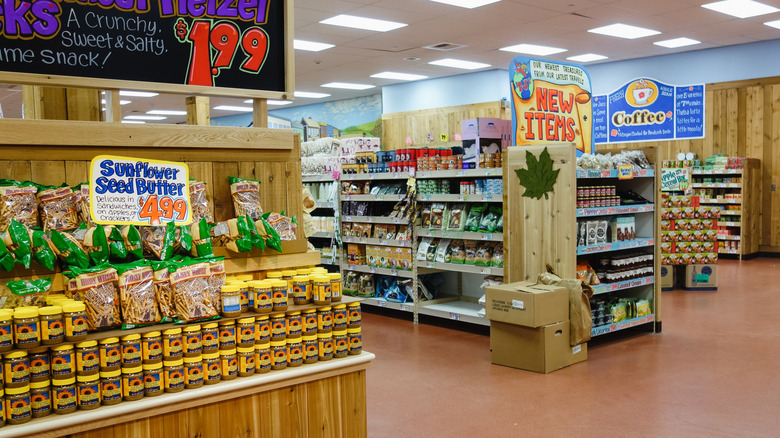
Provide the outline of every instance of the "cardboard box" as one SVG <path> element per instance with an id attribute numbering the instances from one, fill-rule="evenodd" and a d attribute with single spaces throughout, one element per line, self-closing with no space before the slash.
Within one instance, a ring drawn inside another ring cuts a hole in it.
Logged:
<path id="1" fill-rule="evenodd" d="M 505 134 L 511 130 L 511 121 L 497 118 L 478 118 L 474 119 L 466 119 L 462 121 L 462 138 L 465 139 L 488 138 L 497 139 L 502 139 Z"/>
<path id="2" fill-rule="evenodd" d="M 713 264 L 692 264 L 686 266 L 685 283 L 685 288 L 692 290 L 717 290 L 717 265 Z"/>
<path id="3" fill-rule="evenodd" d="M 544 285 L 526 281 L 494 286 L 486 288 L 486 317 L 490 320 L 530 327 L 538 327 L 563 321 L 569 321 L 569 293 L 567 289 L 558 286 Z"/>
<path id="4" fill-rule="evenodd" d="M 665 265 L 661 267 L 661 286 L 662 290 L 670 290 L 674 288 L 674 265 Z"/>
<path id="5" fill-rule="evenodd" d="M 569 346 L 569 335 L 570 325 L 569 320 L 537 328 L 533 328 L 493 321 L 491 325 L 490 343 L 491 347 L 491 363 L 542 373 L 548 373 L 587 359 L 587 344 L 581 344 L 574 347 Z"/>

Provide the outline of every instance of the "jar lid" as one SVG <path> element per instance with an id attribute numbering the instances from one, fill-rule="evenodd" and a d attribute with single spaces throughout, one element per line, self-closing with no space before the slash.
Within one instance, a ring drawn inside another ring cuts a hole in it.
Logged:
<path id="1" fill-rule="evenodd" d="M 260 316 L 255 316 L 255 318 L 256 322 L 260 321 L 264 321 L 269 319 L 269 316 L 267 315 L 258 315 Z"/>
<path id="2" fill-rule="evenodd" d="M 142 366 L 139 365 L 135 367 L 123 367 L 121 370 L 123 374 L 128 374 L 141 373 L 142 371 Z"/>
<path id="3" fill-rule="evenodd" d="M 266 280 L 255 280 L 248 282 L 248 285 L 253 288 L 262 288 L 265 286 L 266 282 Z"/>
<path id="4" fill-rule="evenodd" d="M 330 306 L 320 307 L 319 310 L 321 312 L 325 312 L 330 311 L 332 310 Z"/>
<path id="5" fill-rule="evenodd" d="M 281 272 L 284 277 L 288 277 L 297 275 L 297 271 L 295 270 L 285 270 Z"/>
<path id="6" fill-rule="evenodd" d="M 360 307 L 360 302 L 358 301 L 354 302 L 348 303 L 346 304 L 350 307 Z"/>
<path id="7" fill-rule="evenodd" d="M 341 330 L 333 330 L 333 332 L 332 332 L 334 336 L 344 336 L 347 334 L 347 330 L 343 329 Z"/>
<path id="8" fill-rule="evenodd" d="M 310 281 L 309 280 L 309 276 L 307 275 L 297 275 L 293 277 L 293 281 L 304 282 Z"/>
<path id="9" fill-rule="evenodd" d="M 235 355 L 236 353 L 236 349 L 234 348 L 235 349 L 224 350 L 220 350 L 219 353 L 220 356 Z"/>
<path id="10" fill-rule="evenodd" d="M 329 274 L 328 274 L 331 280 L 340 280 L 341 278 L 341 274 L 339 273 L 331 273 Z"/>
<path id="11" fill-rule="evenodd" d="M 108 337 L 110 338 L 101 339 L 99 342 L 101 345 L 117 343 L 119 342 L 119 338 L 117 337 Z"/>
<path id="12" fill-rule="evenodd" d="M 315 273 L 327 273 L 327 269 L 322 267 L 314 267 L 309 269 L 312 271 L 310 272 Z"/>
<path id="13" fill-rule="evenodd" d="M 25 351 L 14 351 L 4 355 L 4 359 L 13 359 L 25 357 L 27 356 L 27 352 Z"/>
<path id="14" fill-rule="evenodd" d="M 71 302 L 65 302 L 61 304 L 62 311 L 68 313 L 85 311 L 86 307 L 84 303 L 79 301 L 73 301 Z"/>
<path id="15" fill-rule="evenodd" d="M 274 279 L 281 278 L 283 275 L 281 271 L 270 271 L 266 273 L 266 277 L 270 279 Z"/>
<path id="16" fill-rule="evenodd" d="M 271 346 L 278 347 L 282 346 L 280 347 L 286 346 L 286 341 L 271 341 L 270 344 Z"/>
<path id="17" fill-rule="evenodd" d="M 317 339 L 317 335 L 305 335 L 301 338 L 305 341 L 313 341 Z"/>
<path id="18" fill-rule="evenodd" d="M 131 334 L 121 337 L 122 341 L 130 341 L 139 340 L 141 339 L 141 335 L 139 334 Z"/>
<path id="19" fill-rule="evenodd" d="M 285 318 L 285 313 L 274 313 L 270 315 L 272 319 L 273 318 Z"/>
<path id="20" fill-rule="evenodd" d="M 202 355 L 203 359 L 216 359 L 219 357 L 219 353 L 217 352 L 213 352 L 215 353 L 205 353 Z"/>
<path id="21" fill-rule="evenodd" d="M 335 309 L 346 309 L 346 303 L 341 303 L 343 304 L 337 304 L 332 306 L 334 310 Z"/>
<path id="22" fill-rule="evenodd" d="M 241 324 L 252 324 L 255 322 L 255 318 L 253 317 L 248 317 L 246 318 L 242 318 L 237 320 L 238 323 Z"/>
<path id="23" fill-rule="evenodd" d="M 43 307 L 39 309 L 39 314 L 42 315 L 54 315 L 61 314 L 62 312 L 62 307 L 60 306 L 50 306 L 46 307 Z"/>
<path id="24" fill-rule="evenodd" d="M 222 285 L 221 290 L 223 292 L 239 292 L 241 288 L 239 285 L 232 284 Z"/>
<path id="25" fill-rule="evenodd" d="M 51 347 L 50 346 L 50 350 L 54 351 L 58 351 L 71 350 L 74 348 L 73 344 L 63 344 Z"/>
<path id="26" fill-rule="evenodd" d="M 76 344 L 77 349 L 78 348 L 87 348 L 96 347 L 97 345 L 97 341 L 93 340 L 88 340 Z"/>
<path id="27" fill-rule="evenodd" d="M 182 366 L 183 364 L 183 359 L 176 359 L 178 360 L 164 361 L 163 363 L 165 367 L 173 367 Z"/>
<path id="28" fill-rule="evenodd" d="M 46 388 L 50 386 L 51 382 L 49 379 L 45 379 L 47 380 L 36 382 L 31 382 L 30 384 L 30 388 L 33 389 L 41 389 Z"/>
<path id="29" fill-rule="evenodd" d="M 53 379 L 52 382 L 53 386 L 64 386 L 71 385 L 75 383 L 75 377 L 70 377 L 72 378 L 60 379 Z"/>
<path id="30" fill-rule="evenodd" d="M 9 320 L 13 318 L 14 312 L 12 309 L 0 309 L 0 321 L 5 321 Z"/>
<path id="31" fill-rule="evenodd" d="M 177 335 L 182 333 L 181 328 L 174 328 L 172 329 L 168 329 L 163 331 L 163 335 Z"/>
<path id="32" fill-rule="evenodd" d="M 290 311 L 286 313 L 287 316 L 300 315 L 301 313 L 301 311 Z"/>
<path id="33" fill-rule="evenodd" d="M 272 283 L 272 287 L 281 288 L 285 288 L 285 290 L 288 286 L 288 285 L 287 281 L 283 280 L 273 280 Z"/>
<path id="34" fill-rule="evenodd" d="M 220 326 L 230 325 L 234 325 L 235 324 L 235 320 L 222 320 L 217 324 Z"/>
<path id="35" fill-rule="evenodd" d="M 299 268 L 301 269 L 297 269 L 296 271 L 298 275 L 308 275 L 311 273 L 311 269 L 305 268 Z"/>
<path id="36" fill-rule="evenodd" d="M 25 386 L 14 388 L 6 388 L 6 391 L 5 389 L 7 395 L 17 395 L 29 392 L 29 387 L 30 386 L 26 385 Z"/>
<path id="37" fill-rule="evenodd" d="M 152 364 L 143 364 L 142 366 L 144 371 L 148 370 L 162 369 L 162 364 L 160 363 L 156 363 Z"/>
<path id="38" fill-rule="evenodd" d="M 317 336 L 320 339 L 328 338 L 332 338 L 332 333 L 318 333 Z"/>
<path id="39" fill-rule="evenodd" d="M 38 309 L 29 307 L 19 307 L 15 309 L 14 318 L 24 319 L 29 318 L 34 318 L 38 316 Z"/>
<path id="40" fill-rule="evenodd" d="M 96 381 L 100 378 L 98 374 L 94 374 L 92 375 L 81 375 L 77 376 L 77 381 L 80 382 L 91 382 Z"/>
<path id="41" fill-rule="evenodd" d="M 266 349 L 270 348 L 271 342 L 269 341 L 264 341 L 263 343 L 257 344 L 255 345 L 255 349 L 257 350 Z"/>
<path id="42" fill-rule="evenodd" d="M 244 281 L 250 281 L 254 278 L 252 274 L 236 274 L 238 275 L 234 275 L 230 278 L 233 280 Z"/>
<path id="43" fill-rule="evenodd" d="M 184 357 L 183 359 L 184 363 L 192 363 L 201 362 L 202 360 L 202 356 L 200 355 L 192 357 Z"/>
<path id="44" fill-rule="evenodd" d="M 219 327 L 217 326 L 219 325 L 215 322 L 213 323 L 208 323 L 203 325 L 203 329 L 211 329 Z"/>
<path id="45" fill-rule="evenodd" d="M 118 368 L 117 370 L 109 371 L 104 371 L 100 372 L 100 377 L 103 378 L 115 378 L 120 376 L 121 372 Z"/>
<path id="46" fill-rule="evenodd" d="M 188 326 L 183 329 L 183 332 L 188 332 L 186 333 L 192 332 L 196 332 L 201 330 L 201 326 L 199 325 L 194 325 L 192 326 Z"/>
<path id="47" fill-rule="evenodd" d="M 350 334 L 357 334 L 361 333 L 361 328 L 348 328 L 347 331 Z"/>
<path id="48" fill-rule="evenodd" d="M 254 347 L 238 347 L 237 349 L 238 353 L 253 353 L 255 349 Z"/>
<path id="49" fill-rule="evenodd" d="M 331 280 L 329 275 L 318 275 L 320 276 L 315 276 L 313 279 L 313 281 L 318 282 L 329 283 Z"/>
<path id="50" fill-rule="evenodd" d="M 315 308 L 308 308 L 310 309 L 306 309 L 302 310 L 302 313 L 316 313 L 317 309 Z"/>

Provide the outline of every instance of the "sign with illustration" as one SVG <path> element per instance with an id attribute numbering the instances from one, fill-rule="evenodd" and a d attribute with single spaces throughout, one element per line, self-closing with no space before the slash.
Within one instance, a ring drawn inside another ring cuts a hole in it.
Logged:
<path id="1" fill-rule="evenodd" d="M 592 151 L 592 134 L 591 83 L 589 75 L 582 66 L 566 63 L 541 60 L 521 56 L 514 58 L 509 67 L 512 101 L 513 144 L 519 146 L 564 143 L 574 143 L 579 154 Z"/>
<path id="2" fill-rule="evenodd" d="M 25 73 L 47 76 L 47 84 L 73 85 L 75 77 L 86 78 L 84 86 L 115 88 L 133 88 L 124 81 L 140 82 L 136 88 L 144 88 L 144 84 L 163 83 L 169 91 L 248 96 L 237 90 L 268 91 L 276 95 L 286 91 L 285 59 L 287 52 L 285 6 L 286 0 L 244 0 L 237 2 L 225 0 L 192 1 L 184 0 L 44 0 L 22 1 L 4 1 L 0 7 L 0 72 Z M 232 90 L 212 91 L 215 87 Z"/>
<path id="3" fill-rule="evenodd" d="M 188 183 L 189 179 L 188 165 L 181 163 L 102 155 L 93 158 L 90 168 L 90 214 L 95 222 L 102 225 L 137 225 L 156 226 L 173 222 L 177 225 L 185 225 L 190 223 L 192 217 L 189 199 Z"/>
<path id="4" fill-rule="evenodd" d="M 690 185 L 691 173 L 691 168 L 661 168 L 661 191 L 687 191 Z"/>
<path id="5" fill-rule="evenodd" d="M 704 138 L 704 123 L 705 93 L 703 84 L 678 86 L 666 84 L 650 78 L 639 78 L 629 82 L 609 95 L 593 96 L 594 143 L 618 143 L 660 140 Z"/>

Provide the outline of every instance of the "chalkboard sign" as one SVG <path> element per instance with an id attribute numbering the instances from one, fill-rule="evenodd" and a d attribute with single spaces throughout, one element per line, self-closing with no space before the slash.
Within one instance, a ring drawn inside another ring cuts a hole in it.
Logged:
<path id="1" fill-rule="evenodd" d="M 90 87 L 155 89 L 173 92 L 251 97 L 279 97 L 292 91 L 291 69 L 292 45 L 291 0 L 12 0 L 2 2 L 0 9 L 0 80 L 11 82 Z"/>

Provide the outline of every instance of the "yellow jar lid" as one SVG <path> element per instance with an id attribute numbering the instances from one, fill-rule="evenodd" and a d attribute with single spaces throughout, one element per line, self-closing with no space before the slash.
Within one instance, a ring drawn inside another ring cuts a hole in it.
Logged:
<path id="1" fill-rule="evenodd" d="M 237 349 L 238 353 L 253 353 L 255 349 L 254 347 L 238 347 Z"/>
<path id="2" fill-rule="evenodd" d="M 241 324 L 252 324 L 255 322 L 255 318 L 253 317 L 248 317 L 246 318 L 242 318 L 237 320 L 238 323 Z"/>
<path id="3" fill-rule="evenodd" d="M 34 318 L 38 316 L 38 309 L 29 307 L 17 307 L 14 312 L 14 318 L 24 319 L 29 318 Z"/>
<path id="4" fill-rule="evenodd" d="M 273 313 L 269 316 L 272 318 L 285 318 L 285 313 Z"/>
<path id="5" fill-rule="evenodd" d="M 123 367 L 121 370 L 123 374 L 130 374 L 141 373 L 142 371 L 142 367 L 143 366 L 139 365 L 135 367 Z"/>
<path id="6" fill-rule="evenodd" d="M 281 278 L 283 275 L 281 271 L 268 271 L 270 272 L 266 272 L 266 277 L 270 279 L 271 278 Z"/>
<path id="7" fill-rule="evenodd" d="M 178 359 L 176 360 L 168 361 L 164 361 L 163 363 L 165 367 L 176 367 L 181 366 L 183 365 L 183 361 L 182 359 Z"/>
<path id="8" fill-rule="evenodd" d="M 360 302 L 350 302 L 352 303 L 347 303 L 348 307 L 360 307 Z"/>
<path id="9" fill-rule="evenodd" d="M 260 315 L 255 317 L 256 322 L 268 320 L 269 318 L 269 316 L 267 315 Z"/>
<path id="10" fill-rule="evenodd" d="M 219 327 L 217 326 L 219 325 L 215 322 L 213 323 L 208 323 L 203 325 L 203 329 L 211 329 Z"/>
<path id="11" fill-rule="evenodd" d="M 308 308 L 310 309 L 306 309 L 302 310 L 302 313 L 307 313 L 305 314 L 312 313 L 316 313 L 317 309 L 315 308 Z"/>
<path id="12" fill-rule="evenodd" d="M 239 274 L 237 275 L 232 276 L 233 281 L 234 280 L 243 281 L 249 281 L 253 280 L 254 276 L 251 274 Z"/>
<path id="13" fill-rule="evenodd" d="M 39 314 L 42 315 L 47 315 L 45 316 L 61 314 L 62 312 L 62 307 L 60 306 L 50 306 L 46 307 L 43 307 L 39 309 Z"/>
<path id="14" fill-rule="evenodd" d="M 162 363 L 157 363 L 153 364 L 143 364 L 142 366 L 144 371 L 151 370 L 158 370 L 162 368 Z"/>
<path id="15" fill-rule="evenodd" d="M 332 338 L 332 333 L 318 333 L 317 336 L 320 339 L 328 338 Z"/>
<path id="16" fill-rule="evenodd" d="M 181 328 L 174 328 L 172 329 L 168 329 L 163 331 L 163 335 L 179 335 L 182 333 Z"/>
<path id="17" fill-rule="evenodd" d="M 334 310 L 339 309 L 337 310 L 346 309 L 346 303 L 341 303 L 343 304 L 336 304 L 332 306 Z"/>
<path id="18" fill-rule="evenodd" d="M 319 283 L 330 283 L 330 279 L 329 276 L 325 275 L 314 275 L 316 276 L 312 276 L 312 281 Z"/>
<path id="19" fill-rule="evenodd" d="M 288 311 L 290 312 L 286 312 L 286 314 L 288 317 L 291 316 L 296 316 L 301 314 L 301 311 Z"/>
<path id="20" fill-rule="evenodd" d="M 223 321 L 219 321 L 218 325 L 221 326 L 231 325 L 235 325 L 235 320 L 221 320 Z"/>
<path id="21" fill-rule="evenodd" d="M 277 288 L 285 288 L 285 290 L 288 286 L 288 285 L 287 281 L 283 280 L 276 280 L 272 281 L 272 287 Z"/>
<path id="22" fill-rule="evenodd" d="M 249 287 L 256 288 L 262 288 L 265 282 L 265 280 L 254 280 L 247 283 Z"/>
<path id="23" fill-rule="evenodd" d="M 73 301 L 71 302 L 66 302 L 62 303 L 61 307 L 63 312 L 68 313 L 80 312 L 85 311 L 86 307 L 84 303 L 79 301 Z"/>
<path id="24" fill-rule="evenodd" d="M 94 375 L 87 375 L 85 376 L 81 375 L 77 376 L 77 381 L 80 382 L 93 382 L 98 380 L 100 375 L 96 374 L 92 374 Z"/>
<path id="25" fill-rule="evenodd" d="M 302 336 L 300 335 L 296 336 L 290 336 L 286 338 L 286 342 L 287 344 L 294 343 L 300 343 L 301 341 Z"/>
<path id="26" fill-rule="evenodd" d="M 203 359 L 216 359 L 219 357 L 219 353 L 217 352 L 213 352 L 215 353 L 205 353 L 202 355 Z"/>
<path id="27" fill-rule="evenodd" d="M 296 282 L 308 282 L 309 280 L 309 276 L 307 275 L 297 275 L 293 277 L 293 281 Z"/>
<path id="28" fill-rule="evenodd" d="M 4 389 L 2 388 L 0 388 L 0 397 L 3 397 L 4 395 Z"/>
<path id="29" fill-rule="evenodd" d="M 255 346 L 255 350 L 269 349 L 271 344 L 270 341 L 267 341 L 260 344 L 256 344 Z"/>
<path id="30" fill-rule="evenodd" d="M 154 331 L 146 333 L 142 334 L 143 338 L 148 338 L 159 337 L 161 336 L 161 332 L 159 331 Z"/>
<path id="31" fill-rule="evenodd" d="M 100 377 L 103 378 L 115 378 L 121 376 L 121 372 L 118 368 L 117 370 L 100 372 Z"/>
<path id="32" fill-rule="evenodd" d="M 231 285 L 231 286 L 235 285 L 240 287 L 246 284 L 246 280 L 232 279 L 226 281 L 226 285 Z"/>
<path id="33" fill-rule="evenodd" d="M 317 339 L 317 335 L 306 335 L 302 336 L 303 341 L 313 341 Z"/>
<path id="34" fill-rule="evenodd" d="M 139 340 L 141 339 L 141 335 L 139 334 L 131 334 L 129 335 L 124 336 L 120 339 L 123 341 L 130 341 Z"/>
<path id="35" fill-rule="evenodd" d="M 299 268 L 301 269 L 297 269 L 296 271 L 298 275 L 308 275 L 311 273 L 311 269 L 307 268 Z"/>
<path id="36" fill-rule="evenodd" d="M 62 344 L 60 345 L 59 345 L 51 347 L 49 348 L 53 351 L 58 351 L 71 350 L 74 348 L 73 344 Z"/>
<path id="37" fill-rule="evenodd" d="M 108 337 L 110 338 L 101 339 L 99 342 L 101 345 L 118 343 L 119 342 L 119 338 L 117 337 Z"/>
<path id="38" fill-rule="evenodd" d="M 240 286 L 232 284 L 228 284 L 221 287 L 221 291 L 224 293 L 225 292 L 239 292 L 241 288 Z"/>
<path id="39" fill-rule="evenodd" d="M 285 270 L 281 272 L 284 277 L 288 277 L 297 275 L 297 271 L 295 270 Z"/>
<path id="40" fill-rule="evenodd" d="M 282 347 L 286 346 L 286 341 L 271 341 L 270 344 L 273 347 Z"/>
<path id="41" fill-rule="evenodd" d="M 0 309 L 0 321 L 7 321 L 13 318 L 14 312 L 12 309 Z"/>
<path id="42" fill-rule="evenodd" d="M 341 274 L 339 273 L 329 273 L 328 276 L 329 276 L 331 281 L 336 280 L 340 280 L 341 278 Z"/>
<path id="43" fill-rule="evenodd" d="M 202 361 L 202 357 L 200 354 L 199 356 L 189 357 L 184 357 L 183 359 L 184 363 L 193 363 L 200 362 Z"/>
<path id="44" fill-rule="evenodd" d="M 333 330 L 333 335 L 336 336 L 346 336 L 347 332 L 347 330 Z"/>
<path id="45" fill-rule="evenodd" d="M 97 345 L 97 341 L 93 340 L 88 340 L 76 344 L 77 349 L 78 348 L 87 348 L 96 347 Z"/>
<path id="46" fill-rule="evenodd" d="M 319 311 L 322 312 L 330 311 L 332 310 L 330 306 L 327 306 L 319 308 Z"/>
<path id="47" fill-rule="evenodd" d="M 220 350 L 219 353 L 220 356 L 235 355 L 236 353 L 236 349 L 230 349 L 228 350 Z"/>
<path id="48" fill-rule="evenodd" d="M 64 294 L 58 293 L 50 293 L 46 298 L 46 304 L 51 305 L 53 301 L 58 300 L 67 299 L 67 298 Z"/>
<path id="49" fill-rule="evenodd" d="M 28 355 L 26 351 L 14 351 L 4 355 L 4 359 L 13 359 L 25 357 Z"/>
<path id="50" fill-rule="evenodd" d="M 60 379 L 53 379 L 52 382 L 53 386 L 63 386 L 72 385 L 76 382 L 75 377 L 70 377 L 72 378 Z"/>
<path id="51" fill-rule="evenodd" d="M 361 328 L 348 328 L 347 331 L 350 334 L 357 334 L 361 333 Z"/>
<path id="52" fill-rule="evenodd" d="M 195 325 L 191 326 L 188 326 L 183 329 L 183 332 L 189 333 L 194 332 L 200 331 L 201 330 L 201 326 L 199 325 Z"/>
<path id="53" fill-rule="evenodd" d="M 7 395 L 15 395 L 22 394 L 28 392 L 29 392 L 29 387 L 30 386 L 26 385 L 25 386 L 14 388 L 6 388 L 6 391 L 5 389 Z"/>

